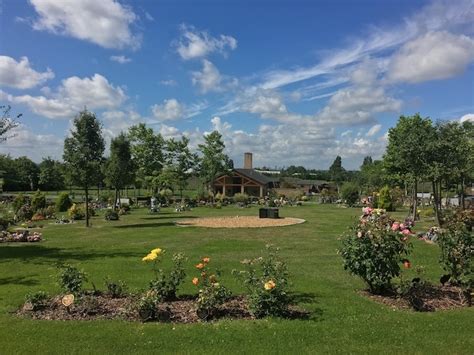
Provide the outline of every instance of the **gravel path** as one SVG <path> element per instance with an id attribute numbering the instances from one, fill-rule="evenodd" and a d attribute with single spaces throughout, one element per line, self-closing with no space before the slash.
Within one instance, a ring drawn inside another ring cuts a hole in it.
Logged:
<path id="1" fill-rule="evenodd" d="M 266 227 L 285 226 L 304 223 L 305 219 L 283 217 L 285 218 L 272 219 L 268 218 L 261 218 L 254 216 L 233 216 L 231 217 L 221 217 L 199 218 L 183 220 L 175 222 L 179 226 L 192 226 L 214 228 L 259 228 Z"/>

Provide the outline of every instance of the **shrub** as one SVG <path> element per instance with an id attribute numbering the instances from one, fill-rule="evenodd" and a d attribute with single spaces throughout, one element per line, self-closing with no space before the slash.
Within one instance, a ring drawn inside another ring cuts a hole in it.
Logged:
<path id="1" fill-rule="evenodd" d="M 68 193 L 64 192 L 58 196 L 58 197 L 56 201 L 56 210 L 59 212 L 65 212 L 69 210 L 73 204 L 70 198 Z"/>
<path id="2" fill-rule="evenodd" d="M 26 204 L 22 206 L 16 211 L 15 218 L 16 220 L 21 221 L 26 221 L 31 219 L 33 215 L 33 211 L 29 205 Z"/>
<path id="3" fill-rule="evenodd" d="M 69 218 L 73 220 L 81 220 L 85 218 L 85 213 L 83 209 L 76 204 L 73 204 L 68 211 Z"/>
<path id="4" fill-rule="evenodd" d="M 116 211 L 112 210 L 107 210 L 105 213 L 105 217 L 104 215 L 105 220 L 110 221 L 114 221 L 119 220 L 119 215 Z"/>
<path id="5" fill-rule="evenodd" d="M 120 298 L 124 297 L 127 293 L 128 288 L 125 282 L 124 282 L 120 280 L 116 281 L 113 281 L 106 277 L 105 282 L 104 281 L 107 291 L 107 293 L 110 297 L 115 298 Z"/>
<path id="6" fill-rule="evenodd" d="M 38 291 L 33 293 L 28 293 L 25 298 L 26 303 L 30 304 L 33 311 L 35 311 L 43 309 L 47 306 L 47 301 L 48 303 L 49 296 L 46 292 L 42 291 Z"/>
<path id="7" fill-rule="evenodd" d="M 31 206 L 34 212 L 36 212 L 41 209 L 44 209 L 46 206 L 46 197 L 44 193 L 43 193 L 39 190 L 37 190 L 33 196 L 31 200 Z"/>
<path id="8" fill-rule="evenodd" d="M 241 263 L 247 266 L 245 271 L 234 272 L 243 282 L 248 294 L 249 306 L 250 311 L 255 317 L 259 318 L 267 316 L 279 316 L 283 315 L 287 312 L 290 301 L 288 293 L 288 273 L 286 263 L 281 260 L 278 255 L 278 249 L 267 244 L 266 256 L 251 260 L 245 260 Z"/>
<path id="9" fill-rule="evenodd" d="M 139 299 L 136 305 L 137 312 L 141 320 L 145 322 L 151 320 L 156 319 L 157 315 L 157 300 L 156 296 L 153 291 L 149 291 Z"/>
<path id="10" fill-rule="evenodd" d="M 395 211 L 393 199 L 391 195 L 390 189 L 388 186 L 384 186 L 379 192 L 378 200 L 377 203 L 377 207 L 383 209 L 387 211 Z"/>
<path id="11" fill-rule="evenodd" d="M 243 193 L 236 193 L 233 198 L 236 203 L 240 203 L 247 204 L 249 199 L 249 196 L 247 194 Z"/>
<path id="12" fill-rule="evenodd" d="M 55 217 L 56 207 L 53 205 L 49 205 L 44 209 L 40 211 L 45 217 L 47 219 L 51 219 Z"/>
<path id="13" fill-rule="evenodd" d="M 392 290 L 391 279 L 400 275 L 400 262 L 407 262 L 404 256 L 408 255 L 410 250 L 410 245 L 408 242 L 408 236 L 412 233 L 404 224 L 394 223 L 384 214 L 378 215 L 372 212 L 364 216 L 356 227 L 352 228 L 351 232 L 344 236 L 340 253 L 344 261 L 344 269 L 348 270 L 353 274 L 362 278 L 368 286 L 370 291 L 375 294 L 382 294 Z"/>
<path id="14" fill-rule="evenodd" d="M 174 254 L 172 259 L 173 263 L 172 269 L 167 273 L 158 267 L 158 263 L 161 261 L 161 257 L 164 253 L 164 251 L 158 248 L 151 251 L 143 260 L 146 261 L 153 261 L 153 269 L 155 277 L 150 283 L 149 287 L 160 301 L 166 301 L 176 299 L 176 295 L 180 285 L 185 277 L 185 272 L 182 264 L 185 259 L 184 254 L 180 253 Z"/>
<path id="15" fill-rule="evenodd" d="M 356 205 L 359 200 L 359 188 L 356 184 L 348 182 L 343 185 L 341 191 L 341 195 L 342 199 L 346 201 L 346 202 L 349 206 L 353 206 Z"/>
<path id="16" fill-rule="evenodd" d="M 23 206 L 28 203 L 27 199 L 24 194 L 20 193 L 14 198 L 13 203 L 13 210 L 16 212 Z"/>
<path id="17" fill-rule="evenodd" d="M 207 320 L 215 316 L 221 305 L 231 296 L 231 292 L 224 286 L 219 283 L 218 280 L 219 273 L 217 270 L 211 271 L 208 266 L 210 259 L 209 257 L 205 257 L 195 266 L 200 272 L 200 277 L 193 278 L 192 283 L 199 288 L 196 313 L 200 319 Z"/>
<path id="18" fill-rule="evenodd" d="M 437 241 L 439 245 L 441 253 L 440 257 L 440 261 L 444 270 L 448 272 L 452 283 L 469 288 L 474 286 L 474 262 L 472 261 L 474 254 L 474 235 L 468 231 L 466 227 L 462 224 L 458 224 L 456 225 L 451 225 L 446 229 L 441 231 Z"/>
<path id="19" fill-rule="evenodd" d="M 81 292 L 82 288 L 83 282 L 87 281 L 87 277 L 85 273 L 77 268 L 70 265 L 64 265 L 61 269 L 59 273 L 59 278 L 58 276 L 60 286 L 65 292 L 70 293 L 76 294 Z"/>

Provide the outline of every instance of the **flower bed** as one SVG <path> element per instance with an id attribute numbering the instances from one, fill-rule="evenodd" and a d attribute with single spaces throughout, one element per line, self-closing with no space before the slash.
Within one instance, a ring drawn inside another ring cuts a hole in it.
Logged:
<path id="1" fill-rule="evenodd" d="M 28 230 L 24 230 L 26 231 L 19 231 L 11 233 L 10 232 L 2 231 L 0 234 L 0 243 L 13 242 L 39 242 L 43 240 L 42 235 L 42 234 L 37 232 L 33 232 L 31 235 Z"/>

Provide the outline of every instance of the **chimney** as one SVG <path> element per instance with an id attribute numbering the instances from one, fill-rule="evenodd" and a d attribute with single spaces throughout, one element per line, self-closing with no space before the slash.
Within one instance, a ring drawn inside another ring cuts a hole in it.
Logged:
<path id="1" fill-rule="evenodd" d="M 253 169 L 252 158 L 252 153 L 248 152 L 247 152 L 245 153 L 244 154 L 244 169 Z"/>

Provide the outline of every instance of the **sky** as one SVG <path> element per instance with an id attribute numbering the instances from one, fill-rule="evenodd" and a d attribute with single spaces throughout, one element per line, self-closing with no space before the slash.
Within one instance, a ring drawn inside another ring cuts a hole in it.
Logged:
<path id="1" fill-rule="evenodd" d="M 22 113 L 15 135 L 0 146 L 0 153 L 15 157 L 26 155 L 38 163 L 46 155 L 61 160 L 64 138 L 69 134 L 74 116 L 85 107 L 101 120 L 106 141 L 142 121 L 167 138 L 188 136 L 195 148 L 205 134 L 217 129 L 223 135 L 227 153 L 239 168 L 242 164 L 244 152 L 254 152 L 254 166 L 281 167 L 301 164 L 308 168 L 327 169 L 338 154 L 345 169 L 357 169 L 366 155 L 381 159 L 387 142 L 388 129 L 396 124 L 399 116 L 419 113 L 434 120 L 474 120 L 474 0 L 421 1 L 417 0 L 228 0 L 169 0 L 163 1 L 141 0 L 0 0 L 0 105 L 11 105 L 13 114 Z"/>

